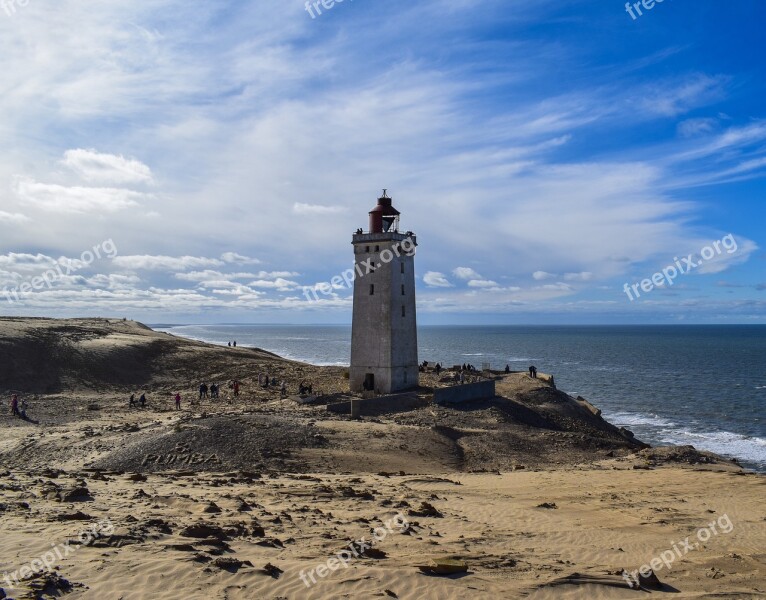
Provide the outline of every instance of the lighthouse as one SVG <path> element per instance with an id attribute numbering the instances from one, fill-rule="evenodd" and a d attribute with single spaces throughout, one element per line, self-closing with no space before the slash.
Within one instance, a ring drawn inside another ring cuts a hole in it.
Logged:
<path id="1" fill-rule="evenodd" d="M 355 263 L 350 380 L 351 391 L 373 391 L 384 394 L 418 386 L 418 368 L 414 260 L 417 243 L 413 232 L 399 233 L 400 212 L 393 207 L 392 200 L 384 190 L 377 204 L 369 213 L 369 229 L 366 233 L 360 228 L 352 238 Z"/>

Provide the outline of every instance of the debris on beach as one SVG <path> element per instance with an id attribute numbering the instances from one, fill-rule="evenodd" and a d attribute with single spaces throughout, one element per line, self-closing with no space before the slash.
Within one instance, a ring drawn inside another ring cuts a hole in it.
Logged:
<path id="1" fill-rule="evenodd" d="M 419 565 L 415 566 L 422 572 L 434 575 L 451 575 L 469 572 L 467 563 L 461 560 L 449 558 L 433 558 L 431 564 Z"/>

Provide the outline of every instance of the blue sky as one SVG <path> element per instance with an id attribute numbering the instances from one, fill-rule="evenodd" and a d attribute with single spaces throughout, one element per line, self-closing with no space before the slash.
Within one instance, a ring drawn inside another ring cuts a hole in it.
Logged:
<path id="1" fill-rule="evenodd" d="M 417 232 L 418 307 L 420 323 L 765 323 L 766 307 L 766 116 L 762 29 L 766 6 L 758 0 L 733 2 L 664 0 L 633 20 L 622 1 L 344 1 L 311 17 L 302 2 L 290 0 L 208 3 L 152 0 L 135 4 L 29 0 L 27 6 L 0 0 L 0 142 L 0 314 L 126 316 L 151 322 L 349 322 L 352 292 L 342 286 L 310 303 L 304 291 L 339 274 L 352 264 L 350 238 L 386 186 L 402 214 L 402 228 Z M 718 242 L 718 252 L 689 272 L 641 290 L 641 282 Z M 110 248 L 91 261 L 88 250 Z M 49 284 L 33 279 L 49 271 Z M 631 302 L 626 286 L 640 292 Z"/>

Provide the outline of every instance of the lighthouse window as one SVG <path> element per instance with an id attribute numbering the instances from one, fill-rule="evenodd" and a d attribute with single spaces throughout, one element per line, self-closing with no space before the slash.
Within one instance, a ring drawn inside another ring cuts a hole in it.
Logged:
<path id="1" fill-rule="evenodd" d="M 403 275 L 405 272 L 405 266 L 403 262 L 401 263 L 400 264 L 400 270 Z"/>
<path id="2" fill-rule="evenodd" d="M 406 306 L 402 305 L 402 317 L 405 317 L 405 307 Z"/>
<path id="3" fill-rule="evenodd" d="M 375 247 L 375 252 L 379 252 L 380 248 L 377 244 Z"/>
<path id="4" fill-rule="evenodd" d="M 369 293 L 370 295 L 374 295 L 374 284 L 371 284 Z"/>
<path id="5" fill-rule="evenodd" d="M 365 252 L 368 253 L 370 252 L 370 246 L 366 246 L 365 248 Z"/>
<path id="6" fill-rule="evenodd" d="M 401 295 L 404 296 L 405 294 L 405 286 L 403 283 L 401 286 Z"/>

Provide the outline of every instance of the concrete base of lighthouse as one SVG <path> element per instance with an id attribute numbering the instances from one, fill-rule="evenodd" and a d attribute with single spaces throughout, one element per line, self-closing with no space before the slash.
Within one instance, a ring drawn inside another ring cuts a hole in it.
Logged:
<path id="1" fill-rule="evenodd" d="M 419 375 L 418 366 L 387 367 L 374 367 L 352 366 L 350 370 L 350 389 L 354 392 L 363 392 L 366 388 L 381 394 L 386 394 L 413 389 L 419 385 Z"/>

